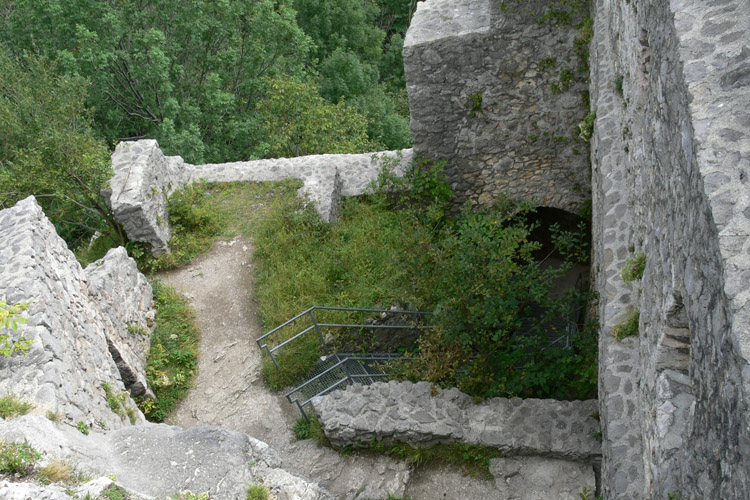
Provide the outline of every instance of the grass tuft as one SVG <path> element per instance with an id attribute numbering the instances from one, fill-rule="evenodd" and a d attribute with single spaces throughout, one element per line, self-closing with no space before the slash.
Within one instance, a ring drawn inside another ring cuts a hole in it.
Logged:
<path id="1" fill-rule="evenodd" d="M 0 442 L 0 473 L 13 474 L 21 477 L 25 477 L 31 474 L 42 455 L 26 443 L 16 443 Z"/>
<path id="2" fill-rule="evenodd" d="M 631 336 L 637 336 L 639 332 L 639 325 L 640 313 L 639 309 L 636 309 L 631 312 L 627 319 L 613 328 L 612 333 L 615 338 L 619 341 Z"/>
<path id="3" fill-rule="evenodd" d="M 10 419 L 27 414 L 30 410 L 34 408 L 33 404 L 22 401 L 16 395 L 7 395 L 9 396 L 0 397 L 0 418 L 6 419 Z"/>

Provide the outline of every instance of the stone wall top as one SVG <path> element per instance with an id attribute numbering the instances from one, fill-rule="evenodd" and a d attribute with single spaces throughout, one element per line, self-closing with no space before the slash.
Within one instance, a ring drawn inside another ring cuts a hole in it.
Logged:
<path id="1" fill-rule="evenodd" d="M 471 33 L 484 33 L 489 31 L 491 19 L 491 0 L 472 0 L 460 2 L 452 0 L 419 1 L 404 42 L 405 46 L 411 46 L 430 42 L 443 38 L 464 36 Z"/>

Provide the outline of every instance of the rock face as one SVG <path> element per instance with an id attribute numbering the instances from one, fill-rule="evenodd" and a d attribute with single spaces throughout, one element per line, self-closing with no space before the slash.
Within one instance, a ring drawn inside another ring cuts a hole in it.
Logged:
<path id="1" fill-rule="evenodd" d="M 135 142 L 121 142 L 111 157 L 114 175 L 110 182 L 110 187 L 104 194 L 115 217 L 122 225 L 130 240 L 148 243 L 155 255 L 167 253 L 170 236 L 167 214 L 167 199 L 175 190 L 183 188 L 190 178 L 183 167 L 185 162 L 179 157 L 166 157 L 159 148 L 156 140 L 143 140 Z"/>
<path id="2" fill-rule="evenodd" d="M 365 445 L 373 438 L 386 443 L 402 442 L 414 445 L 427 446 L 438 443 L 467 442 L 500 449 L 505 456 L 530 455 L 595 463 L 599 460 L 601 443 L 595 438 L 600 429 L 595 414 L 598 410 L 598 401 L 567 401 L 493 398 L 481 404 L 473 404 L 471 397 L 455 389 L 438 391 L 428 382 L 413 383 L 392 381 L 364 386 L 357 384 L 318 398 L 312 403 L 328 439 L 336 446 Z"/>
<path id="3" fill-rule="evenodd" d="M 126 391 L 121 376 L 109 350 L 107 339 L 127 336 L 127 332 L 116 333 L 110 317 L 101 311 L 97 302 L 89 293 L 87 279 L 83 270 L 33 198 L 29 197 L 11 208 L 0 211 L 0 290 L 8 303 L 29 302 L 28 323 L 18 333 L 34 341 L 27 355 L 16 354 L 11 357 L 0 357 L 0 394 L 14 394 L 30 401 L 42 409 L 58 413 L 69 423 L 83 422 L 90 427 L 96 425 L 114 429 L 128 424 L 127 419 L 110 410 L 102 385 L 107 383 L 115 394 Z M 129 397 L 125 403 L 132 409 L 136 422 L 145 420 Z M 108 309 L 118 306 L 112 303 Z"/>
<path id="4" fill-rule="evenodd" d="M 109 350 L 117 366 L 126 387 L 134 396 L 145 395 L 153 397 L 146 380 L 145 368 L 154 316 L 152 288 L 142 273 L 140 273 L 134 260 L 128 256 L 124 247 L 119 247 L 110 250 L 103 258 L 87 266 L 84 271 L 87 278 L 89 294 L 96 303 L 99 309 L 109 320 L 112 326 L 105 331 Z"/>
<path id="5" fill-rule="evenodd" d="M 278 500 L 330 500 L 331 496 L 316 485 L 286 472 L 280 468 L 281 462 L 275 452 L 264 443 L 241 433 L 226 430 L 213 426 L 200 426 L 185 430 L 164 424 L 146 424 L 105 432 L 94 432 L 86 436 L 71 427 L 54 424 L 43 417 L 27 415 L 10 422 L 0 421 L 0 440 L 14 442 L 28 442 L 30 446 L 45 454 L 45 461 L 55 456 L 77 465 L 79 470 L 95 476 L 115 475 L 118 484 L 137 496 L 165 498 L 185 489 L 197 493 L 209 493 L 211 500 L 234 500 L 245 497 L 248 486 L 261 483 L 267 486 Z M 5 485 L 11 493 L 15 488 L 11 485 Z M 58 500 L 57 496 L 48 496 L 52 500 Z"/>
<path id="6" fill-rule="evenodd" d="M 541 19 L 550 4 L 549 0 L 500 1 L 484 0 L 431 0 L 418 3 L 404 42 L 404 61 L 411 116 L 411 130 L 415 152 L 435 160 L 447 160 L 445 173 L 454 191 L 456 203 L 470 202 L 490 205 L 504 195 L 520 200 L 536 199 L 539 206 L 548 206 L 575 212 L 580 204 L 589 197 L 590 180 L 587 144 L 580 139 L 578 125 L 587 113 L 580 96 L 587 86 L 577 75 L 580 64 L 575 49 L 582 12 L 567 25 Z"/>
<path id="7" fill-rule="evenodd" d="M 593 229 L 595 282 L 599 292 L 600 350 L 600 395 L 603 438 L 602 486 L 606 499 L 665 498 L 671 493 L 684 498 L 750 498 L 750 357 L 750 237 L 748 177 L 750 170 L 750 47 L 750 4 L 744 0 L 684 0 L 623 2 L 612 0 L 595 1 L 595 34 L 591 46 L 591 105 L 597 112 L 592 148 L 594 225 Z M 646 255 L 646 266 L 642 279 L 626 284 L 619 274 L 636 252 Z M 638 309 L 640 313 L 639 335 L 616 342 L 611 330 Z"/>
<path id="8" fill-rule="evenodd" d="M 110 182 L 110 188 L 105 194 L 117 219 L 123 226 L 130 240 L 149 244 L 155 256 L 167 252 L 170 235 L 167 205 L 169 195 L 188 184 L 202 179 L 211 182 L 256 181 L 271 181 L 292 178 L 301 179 L 304 183 L 298 194 L 311 200 L 325 221 L 335 221 L 338 217 L 342 196 L 351 196 L 365 193 L 371 182 L 375 180 L 385 161 L 392 162 L 395 175 L 402 175 L 412 159 L 412 150 L 359 154 L 332 154 L 217 164 L 193 165 L 185 163 L 180 157 L 165 157 L 155 140 L 142 140 L 119 143 L 112 157 L 114 175 Z"/>

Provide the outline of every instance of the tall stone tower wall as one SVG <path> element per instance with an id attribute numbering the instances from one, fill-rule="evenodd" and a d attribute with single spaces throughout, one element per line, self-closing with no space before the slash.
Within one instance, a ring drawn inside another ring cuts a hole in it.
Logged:
<path id="1" fill-rule="evenodd" d="M 544 19 L 548 2 L 543 0 L 510 1 L 472 0 L 430 0 L 419 3 L 405 40 L 404 60 L 411 115 L 411 130 L 416 154 L 434 160 L 447 160 L 445 171 L 459 205 L 467 201 L 488 206 L 504 194 L 515 199 L 537 199 L 537 204 L 575 212 L 590 195 L 588 144 L 580 139 L 578 125 L 585 118 L 587 105 L 581 95 L 587 88 L 575 47 L 583 10 L 564 24 Z"/>
<path id="2" fill-rule="evenodd" d="M 606 499 L 665 498 L 671 493 L 683 498 L 750 498 L 750 430 L 749 426 L 750 356 L 750 238 L 750 112 L 750 4 L 745 0 L 694 1 L 690 0 L 596 0 L 595 33 L 591 48 L 591 105 L 597 112 L 593 143 L 593 229 L 595 282 L 600 295 L 600 402 L 603 431 L 602 482 Z M 617 342 L 612 335 L 613 329 L 640 311 L 638 335 Z M 643 277 L 627 284 L 619 273 L 640 255 L 646 256 Z"/>

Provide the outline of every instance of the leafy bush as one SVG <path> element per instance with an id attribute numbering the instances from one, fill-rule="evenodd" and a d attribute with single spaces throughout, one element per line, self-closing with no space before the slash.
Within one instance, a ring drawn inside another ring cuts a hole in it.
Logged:
<path id="1" fill-rule="evenodd" d="M 32 473 L 35 466 L 41 457 L 41 454 L 26 443 L 21 444 L 17 443 L 0 442 L 0 473 L 15 474 L 21 477 L 25 477 Z"/>
<path id="2" fill-rule="evenodd" d="M 21 312 L 28 309 L 28 304 L 24 303 L 9 305 L 4 301 L 0 301 L 0 332 L 4 330 L 9 330 L 14 333 L 18 331 L 19 325 L 27 323 L 27 319 L 20 316 Z M 10 334 L 0 333 L 0 356 L 10 356 L 16 352 L 20 352 L 24 354 L 29 350 L 33 342 L 33 339 L 27 339 L 23 337 L 13 338 Z"/>
<path id="3" fill-rule="evenodd" d="M 42 57 L 26 54 L 14 60 L 4 49 L 0 49 L 0 138 L 0 209 L 10 206 L 33 193 L 60 235 L 72 249 L 87 240 L 97 231 L 102 231 L 104 237 L 121 244 L 124 240 L 121 229 L 108 208 L 101 193 L 112 173 L 107 145 L 92 132 L 89 112 L 84 103 L 87 95 L 88 81 L 78 76 L 58 75 L 56 65 Z"/>
<path id="4" fill-rule="evenodd" d="M 147 381 L 156 396 L 156 400 L 144 399 L 139 401 L 140 408 L 149 420 L 160 422 L 163 421 L 180 400 L 186 396 L 196 369 L 199 339 L 199 333 L 195 323 L 194 313 L 185 299 L 174 289 L 156 280 L 152 282 L 156 311 L 155 328 L 152 335 L 151 345 L 147 358 Z"/>

